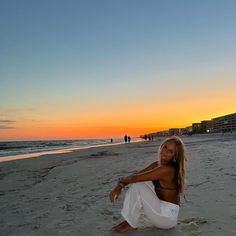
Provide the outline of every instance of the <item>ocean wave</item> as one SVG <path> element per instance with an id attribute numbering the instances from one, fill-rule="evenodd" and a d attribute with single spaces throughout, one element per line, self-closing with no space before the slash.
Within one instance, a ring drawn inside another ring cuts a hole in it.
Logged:
<path id="1" fill-rule="evenodd" d="M 16 155 L 34 153 L 48 151 L 61 150 L 59 149 L 77 148 L 84 147 L 94 145 L 98 145 L 110 143 L 110 139 L 91 139 L 87 140 L 85 139 L 83 140 L 55 140 L 27 141 L 12 141 L 0 142 L 0 157 Z M 119 142 L 122 140 L 118 139 L 117 140 L 113 140 L 114 143 Z"/>

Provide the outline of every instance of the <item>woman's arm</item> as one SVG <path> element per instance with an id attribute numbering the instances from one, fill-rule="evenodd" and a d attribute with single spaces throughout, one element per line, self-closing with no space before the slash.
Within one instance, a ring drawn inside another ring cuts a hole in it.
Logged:
<path id="1" fill-rule="evenodd" d="M 158 167 L 156 164 L 156 167 L 152 168 L 151 169 L 151 166 L 155 164 L 153 162 L 148 168 L 149 168 L 150 166 L 150 170 L 144 171 L 142 170 L 141 172 L 125 177 L 120 180 L 119 181 L 117 186 L 111 191 L 109 195 L 111 202 L 114 202 L 118 197 L 121 194 L 123 187 L 129 184 L 139 182 L 156 180 L 160 179 L 161 180 L 167 176 L 168 176 L 174 173 L 173 169 L 170 167 Z"/>
<path id="2" fill-rule="evenodd" d="M 150 170 L 147 170 L 147 171 L 135 174 L 122 178 L 120 181 L 121 184 L 126 185 L 133 183 L 140 182 L 157 180 L 159 179 L 161 180 L 167 176 L 172 175 L 170 174 L 174 173 L 172 168 L 170 167 L 158 167 L 158 166 Z"/>
<path id="3" fill-rule="evenodd" d="M 150 165 L 143 169 L 139 171 L 135 172 L 135 174 L 140 174 L 153 169 L 157 167 L 158 166 L 158 162 L 156 161 L 150 164 Z"/>

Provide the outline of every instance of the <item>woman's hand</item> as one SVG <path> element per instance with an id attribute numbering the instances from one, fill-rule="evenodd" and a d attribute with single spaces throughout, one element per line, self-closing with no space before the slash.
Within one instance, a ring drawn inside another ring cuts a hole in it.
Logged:
<path id="1" fill-rule="evenodd" d="M 110 202 L 111 200 L 112 204 L 114 201 L 115 203 L 115 201 L 121 193 L 122 191 L 122 187 L 118 185 L 109 193 Z"/>

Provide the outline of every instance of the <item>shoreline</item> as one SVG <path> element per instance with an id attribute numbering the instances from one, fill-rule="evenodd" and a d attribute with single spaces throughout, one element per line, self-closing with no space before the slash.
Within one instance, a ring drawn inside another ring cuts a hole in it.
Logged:
<path id="1" fill-rule="evenodd" d="M 47 151 L 38 152 L 34 153 L 20 154 L 16 155 L 6 156 L 0 157 L 0 163 L 3 162 L 18 160 L 32 158 L 37 158 L 41 156 L 48 155 L 60 154 L 69 153 L 79 150 L 89 149 L 91 148 L 102 147 L 119 145 L 126 144 L 123 142 L 119 142 L 115 143 L 111 143 L 103 144 L 92 145 L 81 147 L 77 147 L 62 149 Z M 143 141 L 141 140 L 139 141 L 132 141 L 132 143 L 141 142 Z"/>
<path id="2" fill-rule="evenodd" d="M 41 156 L 47 155 L 51 155 L 64 153 L 68 153 L 73 152 L 79 150 L 88 149 L 98 147 L 118 145 L 125 144 L 124 142 L 119 142 L 115 143 L 97 144 L 93 145 L 69 148 L 64 148 L 56 150 L 45 151 L 32 153 L 20 154 L 16 155 L 4 156 L 0 157 L 0 163 L 5 162 L 17 160 L 32 158 L 37 158 Z M 189 136 L 190 135 L 186 135 L 178 136 L 183 139 L 205 138 L 214 138 L 218 137 L 218 138 L 235 136 L 236 138 L 236 132 L 231 132 L 233 133 L 212 133 L 200 134 L 196 134 Z M 154 141 L 144 141 L 146 140 L 140 138 L 140 140 L 133 141 L 130 143 L 143 142 L 156 142 L 160 140 L 163 140 L 167 137 L 159 137 L 159 136 L 154 138 Z"/>

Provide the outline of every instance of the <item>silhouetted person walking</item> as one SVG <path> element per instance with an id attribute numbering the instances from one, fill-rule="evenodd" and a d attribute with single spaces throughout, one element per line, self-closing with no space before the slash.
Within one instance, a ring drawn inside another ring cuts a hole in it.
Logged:
<path id="1" fill-rule="evenodd" d="M 125 135 L 124 138 L 125 143 L 127 143 L 128 139 L 127 135 Z"/>
<path id="2" fill-rule="evenodd" d="M 129 137 L 128 135 L 128 143 L 130 143 L 131 139 L 130 135 Z"/>

